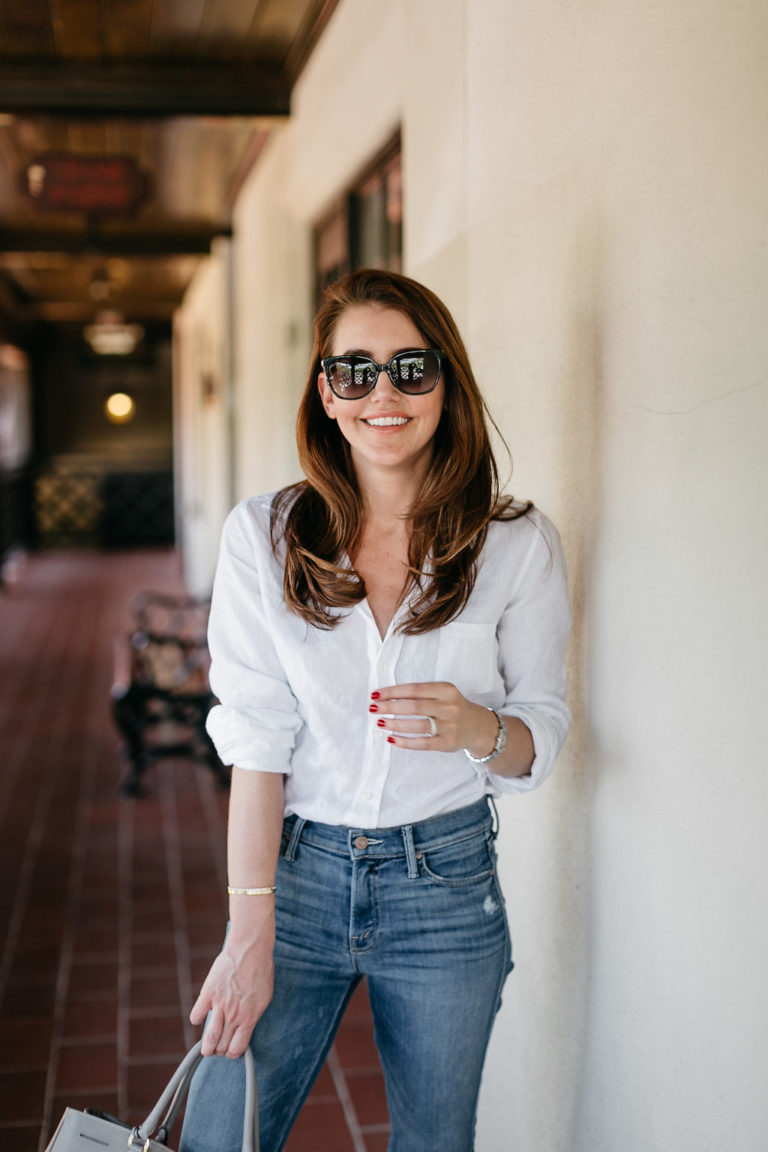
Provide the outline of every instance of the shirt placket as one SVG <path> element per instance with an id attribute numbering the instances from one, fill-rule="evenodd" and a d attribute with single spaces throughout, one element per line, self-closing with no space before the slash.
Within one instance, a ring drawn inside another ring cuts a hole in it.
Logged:
<path id="1" fill-rule="evenodd" d="M 377 727 L 375 717 L 371 715 L 368 723 L 363 761 L 360 770 L 359 784 L 352 806 L 356 815 L 355 824 L 367 828 L 378 827 L 383 794 L 390 765 L 393 748 L 387 741 L 387 732 Z M 404 640 L 403 633 L 396 631 L 398 614 L 393 619 L 386 634 L 382 640 L 368 602 L 364 601 L 355 608 L 365 620 L 368 676 L 368 698 L 375 689 L 396 683 L 396 667 Z"/>

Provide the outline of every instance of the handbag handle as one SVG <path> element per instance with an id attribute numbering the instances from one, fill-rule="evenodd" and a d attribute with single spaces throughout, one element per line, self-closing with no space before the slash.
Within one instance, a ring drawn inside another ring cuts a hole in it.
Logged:
<path id="1" fill-rule="evenodd" d="M 144 1122 L 133 1131 L 129 1145 L 138 1144 L 140 1148 L 148 1148 L 150 1138 L 162 1128 L 167 1133 L 172 1127 L 182 1103 L 186 1096 L 193 1076 L 199 1064 L 204 1058 L 201 1053 L 202 1041 L 199 1041 L 186 1055 L 164 1089 L 158 1101 Z M 246 1086 L 243 1128 L 242 1152 L 259 1152 L 258 1117 L 258 1090 L 253 1057 L 249 1047 L 244 1052 Z"/>

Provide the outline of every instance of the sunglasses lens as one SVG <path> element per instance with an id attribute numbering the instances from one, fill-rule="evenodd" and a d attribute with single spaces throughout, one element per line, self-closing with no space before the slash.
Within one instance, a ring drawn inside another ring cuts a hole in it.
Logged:
<path id="1" fill-rule="evenodd" d="M 378 379 L 380 368 L 373 360 L 365 357 L 347 356 L 323 361 L 327 378 L 334 393 L 343 399 L 356 399 L 364 397 L 374 388 Z M 429 349 L 398 353 L 392 360 L 389 369 L 395 386 L 403 393 L 414 395 L 426 393 L 434 388 L 439 378 L 441 362 L 439 354 Z"/>
<path id="2" fill-rule="evenodd" d="M 336 360 L 329 368 L 328 378 L 334 392 L 341 397 L 349 399 L 359 398 L 367 394 L 372 388 L 378 375 L 371 360 L 353 357 Z"/>
<path id="3" fill-rule="evenodd" d="M 438 379 L 440 370 L 440 359 L 433 351 L 418 351 L 399 354 L 394 359 L 393 368 L 397 387 L 406 394 L 418 394 L 430 391 L 435 385 Z"/>

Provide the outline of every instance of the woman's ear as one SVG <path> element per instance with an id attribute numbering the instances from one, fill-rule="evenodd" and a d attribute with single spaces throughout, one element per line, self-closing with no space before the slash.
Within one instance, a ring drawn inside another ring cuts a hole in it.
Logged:
<path id="1" fill-rule="evenodd" d="M 322 372 L 318 375 L 317 382 L 318 388 L 324 409 L 329 418 L 336 419 L 334 407 L 334 394 L 328 383 L 326 375 Z"/>

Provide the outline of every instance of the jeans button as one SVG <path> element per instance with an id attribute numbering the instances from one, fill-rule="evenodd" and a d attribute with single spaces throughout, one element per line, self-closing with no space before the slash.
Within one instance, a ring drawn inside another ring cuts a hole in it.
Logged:
<path id="1" fill-rule="evenodd" d="M 354 847 L 360 850 L 367 848 L 369 842 L 367 836 L 362 835 L 355 838 L 354 843 Z"/>

